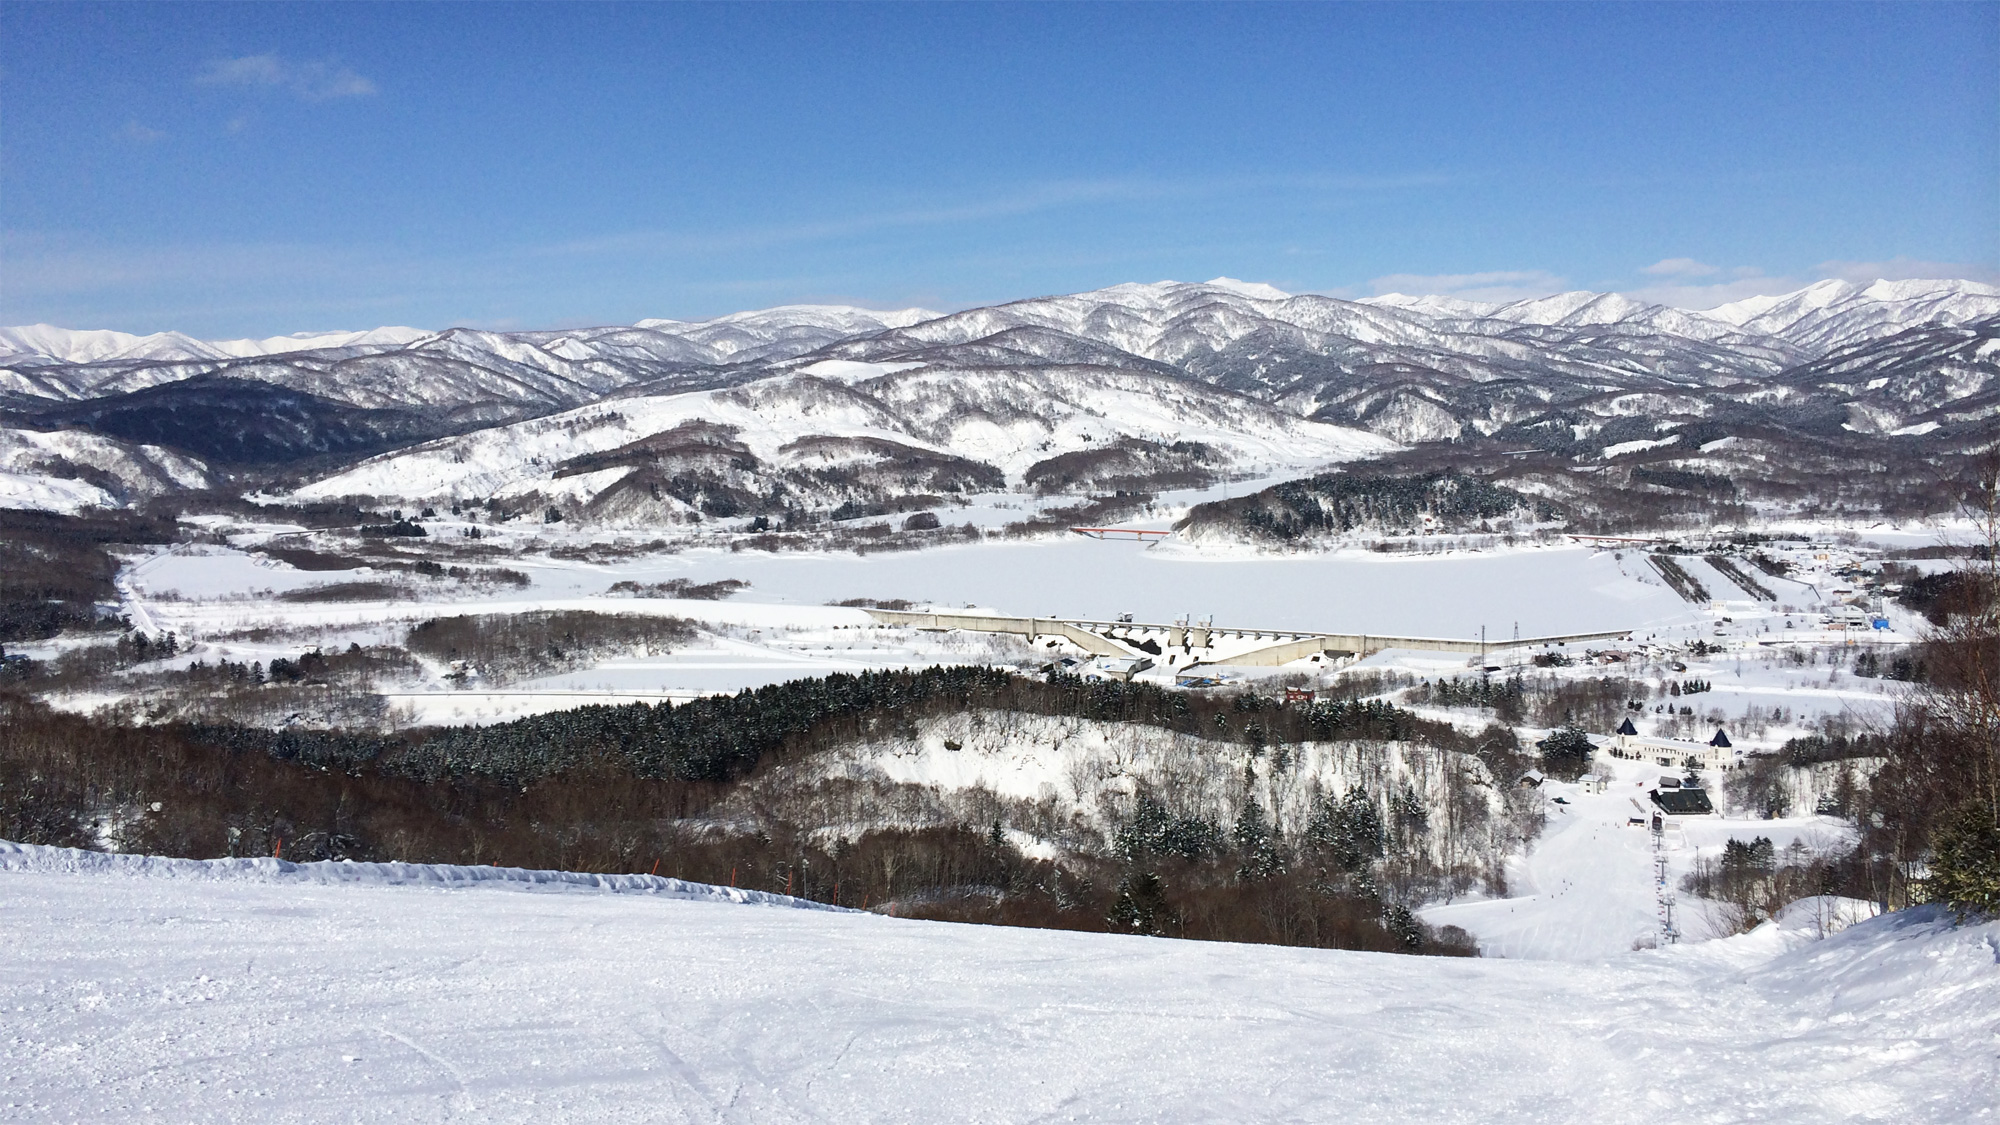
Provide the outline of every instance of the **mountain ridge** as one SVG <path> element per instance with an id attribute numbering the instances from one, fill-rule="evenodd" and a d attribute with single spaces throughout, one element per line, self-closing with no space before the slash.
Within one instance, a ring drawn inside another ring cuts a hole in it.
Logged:
<path id="1" fill-rule="evenodd" d="M 225 472 L 279 470 L 313 495 L 408 490 L 392 478 L 354 478 L 358 458 L 377 465 L 426 448 L 463 448 L 479 434 L 626 405 L 670 428 L 697 420 L 694 403 L 728 414 L 750 396 L 773 406 L 731 420 L 746 470 L 675 438 L 683 466 L 668 472 L 653 431 L 619 434 L 621 478 L 566 464 L 577 455 L 607 456 L 614 447 L 543 451 L 538 462 L 495 468 L 467 490 L 557 491 L 579 503 L 596 503 L 585 477 L 682 488 L 698 477 L 736 498 L 711 508 L 763 503 L 782 490 L 872 504 L 904 462 L 907 477 L 1036 489 L 1227 475 L 1250 466 L 1298 469 L 1417 444 L 1487 440 L 1579 457 L 1685 430 L 1684 451 L 1736 432 L 1775 440 L 1913 442 L 1948 450 L 1977 443 L 2000 406 L 2000 289 L 1970 281 L 1829 282 L 1699 313 L 1585 290 L 1499 305 L 1400 294 L 1354 301 L 1220 278 L 1200 283 L 1134 283 L 949 312 L 799 304 L 695 321 L 530 331 L 387 329 L 230 342 L 80 333 L 45 326 L 0 330 L 1 425 L 37 432 L 77 429 L 181 452 Z M 875 419 L 813 425 L 838 400 Z M 872 485 L 833 481 L 858 456 Z M 33 347 L 94 357 L 68 363 Z"/>
<path id="2" fill-rule="evenodd" d="M 1784 294 L 1753 297 L 1698 310 L 1646 303 L 1614 291 L 1569 291 L 1508 303 L 1477 302 L 1439 295 L 1388 294 L 1340 302 L 1371 306 L 1437 319 L 1499 319 L 1521 324 L 1576 325 L 1620 323 L 1639 315 L 1673 314 L 1776 335 L 1807 320 L 1823 321 L 1829 311 L 1850 310 L 1862 303 L 1925 302 L 1929 319 L 1954 324 L 2000 313 L 2000 287 L 1962 279 L 1877 280 L 1867 285 L 1830 278 Z M 0 366 L 40 362 L 84 364 L 118 360 L 180 361 L 248 358 L 330 348 L 406 346 L 468 327 L 428 330 L 399 326 L 297 333 L 258 339 L 201 340 L 173 330 L 139 336 L 113 329 L 71 329 L 40 323 L 0 328 Z M 1112 299 L 1117 296 L 1204 289 L 1263 303 L 1282 303 L 1317 294 L 1291 294 L 1270 285 L 1220 277 L 1201 283 L 1127 283 L 1075 294 L 1028 298 L 952 313 L 916 308 L 872 310 L 854 306 L 799 304 L 741 311 L 695 321 L 647 317 L 630 326 L 609 325 L 571 331 L 592 334 L 629 327 L 683 336 L 719 336 L 733 329 L 754 335 L 771 325 L 810 326 L 852 335 L 872 329 L 897 329 L 989 308 L 998 309 L 1067 297 Z M 1961 299 L 1984 300 L 1968 314 L 1944 306 Z M 498 335 L 563 337 L 565 330 L 532 330 Z"/>

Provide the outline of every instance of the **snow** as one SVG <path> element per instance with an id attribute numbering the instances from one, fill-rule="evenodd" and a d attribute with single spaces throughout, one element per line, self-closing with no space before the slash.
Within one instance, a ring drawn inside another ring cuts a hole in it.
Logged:
<path id="1" fill-rule="evenodd" d="M 1273 301 L 1290 300 L 1291 294 L 1268 284 L 1247 282 L 1223 276 L 1215 278 L 1203 283 L 1206 287 L 1224 290 L 1256 300 Z"/>
<path id="2" fill-rule="evenodd" d="M 249 1122 L 1306 1120 L 1558 1122 L 1992 1121 L 2000 1009 L 2000 924 L 1956 927 L 1934 912 L 1914 911 L 1862 923 L 1818 943 L 1780 932 L 1583 963 L 1448 960 L 916 922 L 858 913 L 750 908 L 689 887 L 685 897 L 575 878 L 483 878 L 461 867 L 406 881 L 268 861 L 225 861 L 212 875 L 189 864 L 0 845 L 0 910 L 10 955 L 0 966 L 0 1100 L 9 1119 Z"/>
<path id="3" fill-rule="evenodd" d="M 1836 279 L 1826 279 L 1788 294 L 1755 296 L 1736 302 L 1728 303 L 1706 310 L 1706 315 L 1732 323 L 1742 324 L 1767 315 L 1774 309 L 1785 307 L 1800 309 L 1823 309 L 1853 297 L 1860 291 L 1858 286 Z"/>
<path id="4" fill-rule="evenodd" d="M 1548 823 L 1527 854 L 1513 858 L 1507 867 L 1510 897 L 1430 906 L 1418 913 L 1434 925 L 1454 924 L 1476 935 L 1486 957 L 1573 961 L 1602 959 L 1655 944 L 1659 936 L 1650 830 L 1627 824 L 1632 817 L 1651 818 L 1649 791 L 1668 770 L 1651 761 L 1616 760 L 1600 752 L 1591 769 L 1608 780 L 1602 794 L 1556 780 L 1542 783 Z M 1852 827 L 1836 818 L 1815 816 L 1750 820 L 1715 817 L 1670 817 L 1665 838 L 1670 884 L 1677 886 L 1700 856 L 1717 857 L 1728 839 L 1770 838 L 1781 853 L 1795 842 L 1815 855 L 1850 841 Z M 1688 939 L 1698 942 L 1724 936 L 1719 908 L 1679 893 L 1677 924 Z M 1719 779 L 1711 774 L 1711 794 L 1720 803 Z"/>
<path id="5" fill-rule="evenodd" d="M 1788 294 L 1752 298 L 1712 308 L 1702 315 L 1753 331 L 1776 336 L 1823 354 L 1841 346 L 1893 334 L 1902 329 L 1925 323 L 1968 324 L 2000 313 L 2000 287 L 1962 280 L 1877 281 L 1865 287 L 1829 279 Z"/>
<path id="6" fill-rule="evenodd" d="M 1496 303 L 1473 301 L 1441 295 L 1408 295 L 1400 293 L 1392 293 L 1363 299 L 1356 303 L 1402 309 L 1426 315 L 1471 318 L 1487 316 L 1503 306 Z"/>
<path id="7" fill-rule="evenodd" d="M 1601 459 L 1608 460 L 1630 453 L 1665 447 L 1677 443 L 1681 434 L 1672 434 L 1662 439 L 1642 439 L 1624 442 L 1606 446 L 1601 453 Z"/>
<path id="8" fill-rule="evenodd" d="M 182 488 L 206 488 L 212 484 L 210 472 L 201 462 L 158 446 L 126 442 L 79 430 L 43 431 L 0 426 L 0 507 L 73 513 L 84 508 L 115 508 L 124 506 L 129 497 L 149 497 Z M 80 478 L 79 470 L 94 470 L 101 475 L 96 482 Z"/>
<path id="9" fill-rule="evenodd" d="M 0 508 L 35 510 L 72 514 L 87 508 L 109 508 L 118 506 L 114 498 L 104 490 L 80 480 L 59 478 L 36 472 L 22 472 L 0 469 Z"/>
<path id="10" fill-rule="evenodd" d="M 1121 435 L 1157 441 L 1198 440 L 1235 455 L 1246 470 L 1307 469 L 1393 450 L 1396 444 L 1366 431 L 1305 420 L 1260 402 L 1154 374 L 1099 370 L 1082 374 L 1008 370 L 933 372 L 918 364 L 867 364 L 829 360 L 811 366 L 834 377 L 786 374 L 736 388 L 606 400 L 556 415 L 488 429 L 377 457 L 296 490 L 303 501 L 361 495 L 426 502 L 543 488 L 559 465 L 576 456 L 609 450 L 692 421 L 731 426 L 761 462 L 785 466 L 804 456 L 788 445 L 818 436 L 867 439 L 990 462 L 1018 480 L 1031 465 L 1057 453 L 1101 447 Z M 862 377 L 872 380 L 866 388 L 849 385 Z"/>
<path id="11" fill-rule="evenodd" d="M 1535 325 L 1607 324 L 1631 318 L 1649 307 L 1618 294 L 1603 294 L 1587 291 L 1572 291 L 1508 304 L 1488 314 L 1494 318 Z"/>
<path id="12" fill-rule="evenodd" d="M 1446 768 L 1447 752 L 1407 743 L 1307 742 L 1288 745 L 1282 755 L 1250 754 L 1244 746 L 1141 724 L 980 710 L 934 716 L 823 752 L 775 763 L 731 801 L 731 808 L 756 809 L 762 793 L 826 794 L 798 817 L 824 838 L 853 838 L 876 828 L 941 819 L 980 823 L 994 800 L 1035 803 L 1011 814 L 1036 827 L 1013 829 L 1015 841 L 1035 853 L 1052 855 L 1087 838 L 1109 847 L 1137 792 L 1165 794 L 1178 813 L 1233 825 L 1251 798 L 1265 806 L 1274 833 L 1293 840 L 1305 832 L 1324 796 L 1337 796 L 1357 785 L 1376 793 L 1412 793 L 1438 824 L 1450 818 L 1461 827 L 1451 841 L 1436 833 L 1417 847 L 1442 868 L 1471 852 L 1506 849 L 1512 830 L 1502 796 L 1478 762 L 1461 758 L 1457 772 Z M 881 806 L 857 806 L 845 797 L 857 784 L 864 790 L 896 785 L 920 787 L 938 811 L 917 813 L 904 822 Z M 1469 814 L 1476 807 L 1486 814 L 1475 828 Z M 1453 775 L 1470 784 L 1455 788 Z"/>
<path id="13" fill-rule="evenodd" d="M 901 328 L 940 316 L 939 312 L 915 307 L 884 311 L 837 305 L 788 305 L 759 310 L 742 311 L 702 321 L 680 321 L 668 319 L 648 319 L 637 322 L 636 327 L 670 330 L 712 325 L 772 322 L 780 320 L 812 322 L 847 327 Z"/>
<path id="14" fill-rule="evenodd" d="M 638 874 L 598 874 L 484 866 L 340 861 L 298 864 L 277 858 L 256 857 L 203 860 L 111 853 L 17 844 L 0 839 L 0 872 L 91 874 L 187 883 L 244 882 L 297 886 L 341 886 L 470 888 L 548 893 L 629 894 L 684 900 L 777 906 L 826 911 L 840 910 L 833 906 L 765 892 Z"/>
<path id="15" fill-rule="evenodd" d="M 1475 638 L 1484 630 L 1498 648 L 1514 637 L 1631 629 L 1636 641 L 1683 645 L 1696 638 L 1732 648 L 1690 667 L 1714 689 L 1691 704 L 1732 717 L 1788 709 L 1802 722 L 1821 714 L 1883 714 L 1893 707 L 1903 685 L 1789 663 L 1785 646 L 1844 645 L 1850 637 L 1820 630 L 1817 611 L 1798 613 L 1823 597 L 1809 584 L 1764 577 L 1781 602 L 1690 606 L 1667 589 L 1640 557 L 1566 546 L 1401 557 L 1360 550 L 1292 555 L 1182 551 L 1067 537 L 960 545 L 872 555 L 691 549 L 590 565 L 521 552 L 506 562 L 530 576 L 531 586 L 511 592 L 392 575 L 404 591 L 388 601 L 287 602 L 270 594 L 384 576 L 364 570 L 305 572 L 237 549 L 208 545 L 153 549 L 134 558 L 120 577 L 124 611 L 147 632 L 168 630 L 202 646 L 182 659 L 246 661 L 296 656 L 300 644 L 394 643 L 417 621 L 440 616 L 579 610 L 683 617 L 703 624 L 705 637 L 671 653 L 633 654 L 540 681 L 507 685 L 511 699 L 482 698 L 492 684 L 447 700 L 415 700 L 419 714 L 440 721 L 476 721 L 575 704 L 563 693 L 621 693 L 630 698 L 682 697 L 841 671 L 961 662 L 1018 663 L 1027 650 L 990 634 L 931 633 L 875 626 L 863 611 L 828 604 L 858 598 L 1071 619 L 1110 620 L 1125 612 L 1154 625 L 1189 617 L 1227 628 Z M 655 582 L 745 580 L 751 586 L 724 602 L 605 596 L 616 581 Z M 1427 675 L 1462 673 L 1467 657 L 1389 653 L 1366 662 Z M 1736 591 L 1695 557 L 1682 561 L 1721 597 Z M 1868 644 L 1903 643 L 1907 631 L 1861 637 Z M 269 629 L 268 643 L 231 639 Z"/>
<path id="16" fill-rule="evenodd" d="M 407 327 L 386 327 L 357 331 L 305 332 L 271 338 L 201 341 L 177 332 L 165 332 L 142 336 L 111 330 L 70 330 L 44 324 L 0 329 L 0 359 L 37 356 L 56 361 L 82 363 L 122 359 L 170 360 L 232 358 L 271 355 L 314 349 L 376 345 L 394 348 L 421 338 L 427 333 Z"/>
<path id="17" fill-rule="evenodd" d="M 459 588 L 372 570 L 306 571 L 230 548 L 202 545 L 150 551 L 126 566 L 118 580 L 123 610 L 143 632 L 174 632 L 186 646 L 173 665 L 195 660 L 249 662 L 296 657 L 303 645 L 399 644 L 410 626 L 433 617 L 563 611 L 678 617 L 700 622 L 701 636 L 666 653 L 636 649 L 585 668 L 499 685 L 476 679 L 468 686 L 432 680 L 380 685 L 381 692 L 405 721 L 428 723 L 492 722 L 595 703 L 686 699 L 827 674 L 963 663 L 1012 664 L 1025 658 L 1026 649 L 1009 639 L 980 634 L 938 634 L 876 626 L 861 608 L 753 600 L 746 594 L 726 602 L 602 596 L 610 582 L 635 576 L 650 581 L 686 575 L 686 567 L 669 556 L 661 569 L 621 569 L 537 560 L 511 560 L 538 579 L 528 590 L 499 594 L 482 587 Z M 289 603 L 271 596 L 315 586 L 396 577 L 398 593 L 389 599 Z M 118 700 L 117 694 L 90 692 L 51 697 L 54 705 L 84 712 Z"/>
<path id="18" fill-rule="evenodd" d="M 1181 549 L 1069 536 L 971 543 L 891 553 L 766 552 L 705 546 L 655 553 L 642 547 L 596 562 L 547 554 L 573 542 L 559 525 L 493 525 L 486 531 L 530 585 L 516 589 L 425 578 L 393 570 L 301 571 L 246 549 L 283 528 L 232 531 L 210 521 L 209 532 L 247 547 L 195 544 L 132 551 L 118 581 L 123 612 L 146 633 L 171 631 L 192 648 L 177 659 L 243 662 L 296 657 L 304 645 L 397 644 L 413 624 L 436 617 L 566 611 L 673 616 L 695 621 L 702 635 L 672 650 L 607 653 L 590 666 L 518 682 L 453 684 L 431 677 L 378 686 L 417 722 L 486 722 L 587 703 L 684 698 L 839 672 L 963 663 L 1033 668 L 1052 654 L 1002 635 L 880 627 L 862 610 L 832 604 L 859 598 L 1014 615 L 1104 621 L 1129 613 L 1147 625 L 1208 619 L 1220 628 L 1453 638 L 1490 637 L 1500 663 L 1521 664 L 1527 654 L 1505 649 L 1512 638 L 1631 629 L 1633 643 L 1684 647 L 1696 639 L 1727 648 L 1677 674 L 1710 681 L 1711 692 L 1685 701 L 1704 717 L 1716 712 L 1745 749 L 1771 749 L 1829 716 L 1886 716 L 1907 685 L 1853 675 L 1824 659 L 1794 665 L 1794 653 L 1908 643 L 1921 622 L 1896 606 L 1887 607 L 1894 629 L 1857 635 L 1823 629 L 1819 610 L 1841 585 L 1829 572 L 1857 556 L 1846 549 L 1771 549 L 1793 561 L 1799 581 L 1759 576 L 1779 601 L 1751 602 L 1697 556 L 1681 562 L 1723 602 L 1690 605 L 1671 592 L 1638 553 L 1535 546 L 1405 556 L 1358 549 L 1300 554 Z M 725 602 L 611 595 L 614 583 L 656 584 L 678 579 L 700 584 L 733 579 L 751 584 Z M 1387 650 L 1362 663 L 1424 677 L 1462 675 L 1470 656 Z M 372 600 L 290 601 L 277 594 L 357 581 L 387 581 L 396 593 Z M 1899 546 L 1932 542 L 1936 536 L 1877 528 L 1857 536 Z M 50 700 L 59 706 L 87 709 L 118 697 L 98 690 Z M 1638 718 L 1646 733 L 1669 733 L 1650 710 Z M 965 519 L 970 509 L 941 512 L 949 524 Z M 450 540 L 451 525 L 435 520 L 432 531 Z M 1581 664 L 1566 675 L 1608 674 Z M 1323 673 L 1324 661 L 1287 670 Z"/>
<path id="19" fill-rule="evenodd" d="M 900 371 L 925 366 L 919 362 L 877 363 L 842 360 L 822 360 L 799 369 L 802 374 L 848 383 L 854 383 Z"/>
<path id="20" fill-rule="evenodd" d="M 349 571 L 301 571 L 276 560 L 210 545 L 182 545 L 170 550 L 162 550 L 122 570 L 117 582 L 129 592 L 159 596 L 216 599 L 231 597 L 257 597 L 274 592 L 285 592 L 373 575 L 373 569 L 364 567 Z"/>
<path id="21" fill-rule="evenodd" d="M 807 604 L 861 596 L 961 606 L 970 602 L 1011 613 L 1104 620 L 1128 611 L 1144 622 L 1165 623 L 1190 615 L 1237 628 L 1298 629 L 1410 636 L 1477 636 L 1482 623 L 1498 639 L 1518 621 L 1523 636 L 1626 628 L 1684 619 L 1684 605 L 1662 588 L 1639 585 L 1622 575 L 1610 555 L 1564 548 L 1400 559 L 1361 551 L 1295 556 L 1235 556 L 1162 552 L 1131 544 L 1072 538 L 1026 543 L 993 543 L 870 556 L 689 552 L 679 558 L 693 564 L 685 573 L 700 582 L 732 576 L 752 581 L 754 597 L 784 596 Z"/>

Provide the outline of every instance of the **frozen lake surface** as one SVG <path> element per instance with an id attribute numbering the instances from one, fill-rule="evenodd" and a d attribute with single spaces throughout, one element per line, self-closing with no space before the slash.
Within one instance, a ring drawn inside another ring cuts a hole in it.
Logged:
<path id="1" fill-rule="evenodd" d="M 858 597 L 987 607 L 1014 614 L 1104 619 L 1131 612 L 1138 620 L 1164 624 L 1187 615 L 1231 626 L 1424 636 L 1477 637 L 1482 624 L 1495 639 L 1507 637 L 1517 622 L 1523 636 L 1663 626 L 1693 621 L 1689 606 L 1661 585 L 1638 582 L 1608 553 L 1566 548 L 1425 557 L 1374 555 L 1362 551 L 1296 556 L 1208 555 L 1147 549 L 1136 544 L 1072 538 L 1018 543 L 992 543 L 863 556 L 696 551 L 658 561 L 656 570 L 620 571 L 647 580 L 683 576 L 703 581 L 737 577 L 753 584 L 740 598 L 816 604 Z M 575 583 L 578 593 L 611 577 L 546 574 L 544 581 Z"/>

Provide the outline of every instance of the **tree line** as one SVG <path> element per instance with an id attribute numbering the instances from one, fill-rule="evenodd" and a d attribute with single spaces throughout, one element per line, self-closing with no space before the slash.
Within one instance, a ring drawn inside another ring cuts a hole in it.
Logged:
<path id="1" fill-rule="evenodd" d="M 1515 517 L 1543 521 L 1555 519 L 1558 511 L 1548 502 L 1449 468 L 1407 476 L 1359 475 L 1335 472 L 1284 482 L 1247 497 L 1197 506 L 1183 523 L 1186 528 L 1231 523 L 1261 538 L 1289 541 L 1322 532 L 1347 532 L 1364 526 L 1391 530 L 1416 529 L 1426 514 L 1457 530 L 1475 521 Z"/>
<path id="2" fill-rule="evenodd" d="M 1367 875 L 1410 812 L 1380 816 L 1374 797 L 1352 792 L 1316 814 L 1302 840 L 1284 841 L 1254 812 L 1225 828 L 1140 802 L 1111 853 L 1028 859 L 996 824 L 873 829 L 841 841 L 779 819 L 742 832 L 703 818 L 763 761 L 907 729 L 922 716 L 978 707 L 1146 724 L 1260 748 L 1277 741 L 1468 739 L 1378 700 L 1290 706 L 1266 697 L 1205 698 L 1144 684 L 1027 678 L 987 668 L 955 667 L 823 677 L 676 705 L 580 708 L 486 728 L 450 728 L 395 734 L 193 723 L 132 725 L 56 711 L 21 694 L 0 695 L 0 836 L 15 841 L 197 857 L 276 855 L 289 859 L 407 860 L 664 874 L 939 918 L 1423 952 L 1469 952 L 1466 940 L 1426 930 Z M 1129 924 L 1133 888 L 1149 905 L 1142 926 Z M 313 675 L 325 658 L 285 663 Z"/>

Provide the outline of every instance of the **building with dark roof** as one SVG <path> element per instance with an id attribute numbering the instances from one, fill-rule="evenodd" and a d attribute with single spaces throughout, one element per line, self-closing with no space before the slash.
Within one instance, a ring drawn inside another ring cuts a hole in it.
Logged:
<path id="1" fill-rule="evenodd" d="M 1706 815 L 1714 813 L 1714 808 L 1706 792 L 1700 788 L 1685 787 L 1678 789 L 1655 789 L 1650 795 L 1654 804 L 1669 815 Z"/>

